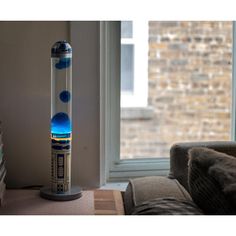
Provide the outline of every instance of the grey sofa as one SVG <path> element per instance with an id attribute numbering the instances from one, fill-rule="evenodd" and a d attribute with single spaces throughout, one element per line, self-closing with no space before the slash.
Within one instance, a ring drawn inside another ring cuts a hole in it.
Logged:
<path id="1" fill-rule="evenodd" d="M 144 202 L 151 201 L 152 199 L 164 197 L 174 197 L 178 199 L 192 201 L 191 197 L 189 193 L 188 180 L 188 152 L 190 148 L 197 147 L 205 147 L 213 149 L 219 152 L 222 152 L 232 156 L 236 156 L 236 142 L 228 141 L 219 141 L 215 142 L 198 142 L 178 143 L 172 146 L 170 150 L 170 171 L 168 176 L 164 177 L 158 176 L 146 177 L 131 179 L 124 194 L 124 205 L 126 214 L 133 214 L 135 207 L 139 205 Z"/>

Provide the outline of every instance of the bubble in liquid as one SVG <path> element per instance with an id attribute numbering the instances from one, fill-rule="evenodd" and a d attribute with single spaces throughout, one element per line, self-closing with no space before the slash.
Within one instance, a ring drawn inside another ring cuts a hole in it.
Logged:
<path id="1" fill-rule="evenodd" d="M 69 116 L 66 113 L 62 112 L 58 112 L 60 113 L 56 113 L 51 120 L 51 132 L 55 134 L 66 134 L 71 133 L 71 124 Z"/>
<path id="2" fill-rule="evenodd" d="M 71 98 L 71 95 L 69 91 L 64 90 L 64 92 L 63 90 L 60 94 L 60 100 L 65 103 L 69 102 Z"/>

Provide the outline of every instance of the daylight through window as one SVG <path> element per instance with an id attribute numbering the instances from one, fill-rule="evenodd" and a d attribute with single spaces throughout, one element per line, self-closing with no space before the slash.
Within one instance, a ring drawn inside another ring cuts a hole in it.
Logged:
<path id="1" fill-rule="evenodd" d="M 220 22 L 216 21 L 206 22 L 191 22 L 183 21 L 161 22 L 153 21 L 140 23 L 134 22 L 121 22 L 121 92 L 120 151 L 121 159 L 148 158 L 168 157 L 170 148 L 173 143 L 189 141 L 204 141 L 231 140 L 231 126 L 232 50 L 232 22 Z"/>

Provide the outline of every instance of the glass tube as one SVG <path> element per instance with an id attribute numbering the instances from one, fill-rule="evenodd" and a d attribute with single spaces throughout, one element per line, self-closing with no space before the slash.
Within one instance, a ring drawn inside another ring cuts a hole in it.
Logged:
<path id="1" fill-rule="evenodd" d="M 51 145 L 52 155 L 51 162 L 52 191 L 56 193 L 64 193 L 70 190 L 71 186 L 71 150 L 72 128 L 72 59 L 72 49 L 69 43 L 65 41 L 57 41 L 53 46 L 51 50 Z"/>

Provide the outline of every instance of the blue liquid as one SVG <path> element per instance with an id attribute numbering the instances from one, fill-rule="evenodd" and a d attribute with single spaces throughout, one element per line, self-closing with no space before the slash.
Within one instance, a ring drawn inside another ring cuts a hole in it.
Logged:
<path id="1" fill-rule="evenodd" d="M 65 90 L 61 92 L 60 95 L 60 100 L 65 103 L 68 103 L 70 100 L 71 99 L 71 95 L 69 91 Z"/>
<path id="2" fill-rule="evenodd" d="M 58 69 L 64 69 L 70 67 L 71 63 L 71 58 L 61 58 L 59 62 L 55 64 L 55 67 Z"/>
<path id="3" fill-rule="evenodd" d="M 62 112 L 58 112 L 60 113 L 56 113 L 51 120 L 51 132 L 53 137 L 64 138 L 70 137 L 71 131 L 72 131 L 71 124 L 70 120 L 67 114 Z"/>

